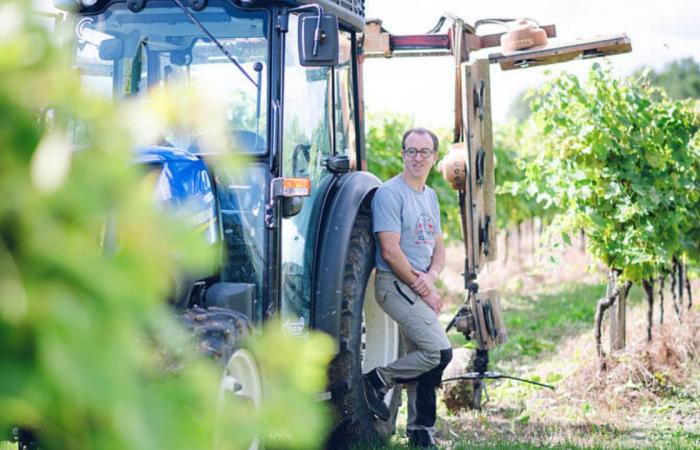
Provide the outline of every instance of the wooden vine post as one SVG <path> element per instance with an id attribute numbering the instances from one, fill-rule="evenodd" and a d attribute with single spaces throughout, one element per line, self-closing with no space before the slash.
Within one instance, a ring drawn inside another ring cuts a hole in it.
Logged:
<path id="1" fill-rule="evenodd" d="M 625 289 L 620 289 L 620 291 L 615 302 L 612 306 L 610 312 L 610 351 L 624 349 L 626 345 L 626 295 L 627 293 Z"/>

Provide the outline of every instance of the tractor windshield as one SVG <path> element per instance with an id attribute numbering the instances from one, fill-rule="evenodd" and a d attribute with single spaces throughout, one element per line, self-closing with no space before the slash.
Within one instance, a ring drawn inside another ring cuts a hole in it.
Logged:
<path id="1" fill-rule="evenodd" d="M 267 82 L 268 65 L 267 12 L 241 11 L 229 2 L 210 1 L 201 12 L 191 12 L 201 24 L 240 65 L 234 64 L 218 45 L 173 2 L 153 0 L 148 2 L 147 7 L 137 13 L 130 11 L 124 3 L 114 3 L 100 14 L 78 16 L 75 25 L 78 48 L 76 62 L 85 86 L 107 97 L 117 100 L 126 97 L 139 97 L 152 88 L 166 90 L 169 96 L 178 95 L 184 87 L 204 86 L 215 91 L 226 103 L 226 120 L 235 150 L 251 153 L 262 153 L 266 152 Z M 169 131 L 158 144 L 169 145 L 195 152 L 205 151 L 197 148 L 199 130 L 193 129 Z"/>

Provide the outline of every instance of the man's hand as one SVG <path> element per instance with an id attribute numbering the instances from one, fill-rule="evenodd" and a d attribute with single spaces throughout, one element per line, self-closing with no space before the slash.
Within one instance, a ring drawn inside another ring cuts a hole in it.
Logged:
<path id="1" fill-rule="evenodd" d="M 436 291 L 432 291 L 426 296 L 421 296 L 424 302 L 438 315 L 443 307 L 441 296 Z"/>
<path id="2" fill-rule="evenodd" d="M 430 270 L 426 273 L 420 271 L 413 268 L 411 268 L 413 274 L 419 277 L 409 286 L 412 290 L 422 297 L 428 296 L 433 290 L 435 282 L 437 278 L 437 274 L 432 270 Z"/>

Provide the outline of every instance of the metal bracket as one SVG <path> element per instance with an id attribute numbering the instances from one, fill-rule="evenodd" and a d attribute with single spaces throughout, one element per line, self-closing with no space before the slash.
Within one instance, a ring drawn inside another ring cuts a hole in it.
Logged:
<path id="1" fill-rule="evenodd" d="M 484 225 L 479 227 L 479 242 L 483 247 L 483 253 L 488 256 L 490 251 L 490 241 L 489 236 L 491 217 L 487 214 L 484 219 Z"/>
<path id="2" fill-rule="evenodd" d="M 275 206 L 273 202 L 269 204 L 265 205 L 265 215 L 264 219 L 266 227 L 273 230 L 276 226 L 276 221 Z"/>
<path id="3" fill-rule="evenodd" d="M 479 87 L 474 87 L 474 97 L 475 109 L 478 113 L 479 120 L 483 121 L 485 113 L 484 111 L 485 97 L 484 99 L 485 93 L 485 80 L 481 79 L 479 81 Z"/>
<path id="4" fill-rule="evenodd" d="M 485 171 L 485 159 L 486 153 L 482 146 L 477 153 L 476 158 L 476 182 L 478 185 L 482 185 L 484 181 Z"/>

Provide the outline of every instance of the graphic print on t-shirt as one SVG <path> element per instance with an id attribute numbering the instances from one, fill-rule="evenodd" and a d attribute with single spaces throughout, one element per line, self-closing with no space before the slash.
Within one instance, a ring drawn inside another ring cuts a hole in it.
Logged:
<path id="1" fill-rule="evenodd" d="M 433 220 L 431 216 L 425 213 L 421 213 L 417 220 L 414 228 L 415 244 L 432 245 L 434 244 L 434 240 L 435 226 Z"/>

